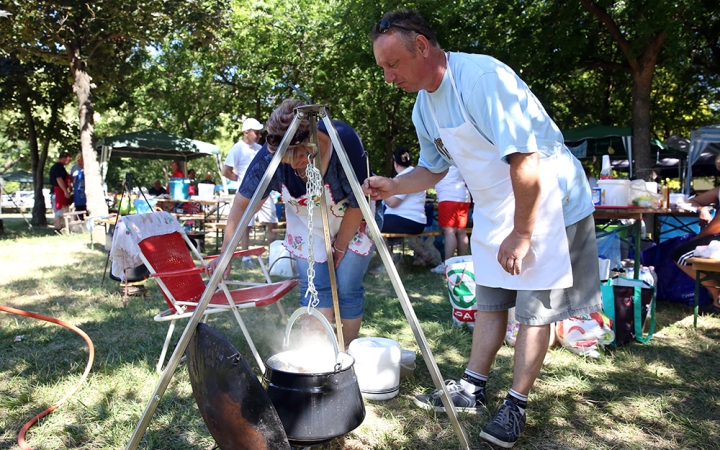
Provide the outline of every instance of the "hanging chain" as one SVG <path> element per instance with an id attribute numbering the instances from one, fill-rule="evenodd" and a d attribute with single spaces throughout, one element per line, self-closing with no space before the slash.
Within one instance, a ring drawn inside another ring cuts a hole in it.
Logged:
<path id="1" fill-rule="evenodd" d="M 310 297 L 308 304 L 308 310 L 316 307 L 319 303 L 318 294 L 314 284 L 314 278 L 315 274 L 314 265 L 315 261 L 314 256 L 313 216 L 316 198 L 319 202 L 322 195 L 322 175 L 320 171 L 314 164 L 315 156 L 320 153 L 316 153 L 308 156 L 309 162 L 306 168 L 306 199 L 308 219 L 308 259 L 307 257 L 308 267 L 307 275 L 308 281 L 308 287 L 304 297 Z M 309 149 L 314 149 L 314 145 L 309 145 Z"/>

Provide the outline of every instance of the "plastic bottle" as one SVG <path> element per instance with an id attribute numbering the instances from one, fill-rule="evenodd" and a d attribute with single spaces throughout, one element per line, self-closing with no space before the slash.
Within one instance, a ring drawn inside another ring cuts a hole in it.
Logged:
<path id="1" fill-rule="evenodd" d="M 609 179 L 613 179 L 612 168 L 610 162 L 610 155 L 603 155 L 602 160 L 602 166 L 600 174 L 600 179 L 606 180 Z"/>

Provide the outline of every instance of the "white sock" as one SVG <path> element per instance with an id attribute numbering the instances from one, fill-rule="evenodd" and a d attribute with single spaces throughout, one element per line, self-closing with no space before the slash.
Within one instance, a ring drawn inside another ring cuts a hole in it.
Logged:
<path id="1" fill-rule="evenodd" d="M 519 400 L 514 402 L 522 414 L 524 414 L 527 407 L 528 397 L 529 396 L 521 394 L 511 388 L 507 396 Z M 507 398 L 504 401 L 509 402 L 514 401 Z"/>
<path id="2" fill-rule="evenodd" d="M 464 374 L 460 382 L 461 387 L 469 394 L 476 395 L 485 388 L 485 384 L 489 378 L 485 375 L 480 374 L 469 369 L 466 369 Z"/>

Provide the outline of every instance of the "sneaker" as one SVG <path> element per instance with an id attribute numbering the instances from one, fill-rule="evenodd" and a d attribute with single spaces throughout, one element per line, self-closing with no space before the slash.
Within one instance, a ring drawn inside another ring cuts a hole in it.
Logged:
<path id="1" fill-rule="evenodd" d="M 444 274 L 445 272 L 445 265 L 444 263 L 440 263 L 439 265 L 430 270 L 433 273 Z"/>
<path id="2" fill-rule="evenodd" d="M 484 390 L 476 395 L 468 394 L 460 384 L 450 380 L 446 382 L 446 387 L 456 410 L 460 412 L 473 413 L 477 413 L 484 409 L 486 403 Z M 431 410 L 438 412 L 445 412 L 445 408 L 441 399 L 442 390 L 438 390 L 428 395 L 425 394 L 416 396 L 413 402 L 418 406 L 424 409 Z"/>
<path id="3" fill-rule="evenodd" d="M 707 309 L 706 310 L 701 312 L 701 315 L 708 316 L 713 316 L 720 317 L 720 307 L 716 306 L 713 304 Z"/>
<path id="4" fill-rule="evenodd" d="M 483 429 L 480 434 L 480 438 L 504 448 L 512 448 L 517 441 L 524 427 L 526 419 L 525 414 L 521 413 L 517 405 L 511 402 L 504 402 L 498 410 L 493 420 L 487 425 Z"/>
<path id="5" fill-rule="evenodd" d="M 248 268 L 251 269 L 255 268 L 255 265 L 251 258 L 247 257 L 243 257 L 242 260 L 242 264 Z"/>
<path id="6" fill-rule="evenodd" d="M 383 274 L 385 270 L 383 265 L 381 264 L 377 266 L 369 269 L 368 272 L 372 275 L 378 275 Z"/>

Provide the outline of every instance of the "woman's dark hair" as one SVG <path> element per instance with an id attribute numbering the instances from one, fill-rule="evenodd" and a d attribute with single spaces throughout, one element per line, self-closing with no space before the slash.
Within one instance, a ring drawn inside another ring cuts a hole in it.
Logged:
<path id="1" fill-rule="evenodd" d="M 400 147 L 394 151 L 393 155 L 393 159 L 395 163 L 402 167 L 406 168 L 412 166 L 412 159 L 408 149 L 403 147 Z"/>

